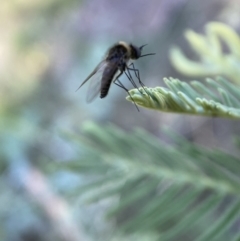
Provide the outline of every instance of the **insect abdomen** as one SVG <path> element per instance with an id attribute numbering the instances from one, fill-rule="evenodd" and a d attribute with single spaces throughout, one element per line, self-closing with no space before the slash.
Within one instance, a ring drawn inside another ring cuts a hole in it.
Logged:
<path id="1" fill-rule="evenodd" d="M 118 69 L 117 68 L 113 68 L 107 67 L 104 71 L 102 77 L 101 85 L 100 98 L 103 98 L 107 96 L 111 83 L 114 77 L 117 72 Z"/>

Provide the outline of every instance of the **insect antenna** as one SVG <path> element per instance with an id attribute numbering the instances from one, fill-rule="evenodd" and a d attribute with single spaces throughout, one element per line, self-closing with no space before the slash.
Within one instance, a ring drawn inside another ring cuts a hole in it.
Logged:
<path id="1" fill-rule="evenodd" d="M 125 90 L 127 92 L 135 106 L 138 111 L 139 113 L 140 111 L 132 97 L 131 94 L 130 94 L 128 89 L 121 83 L 119 79 L 116 79 L 114 82 L 114 84 Z M 117 80 L 118 83 L 116 83 Z"/>
<path id="2" fill-rule="evenodd" d="M 150 54 L 141 55 L 139 58 L 151 55 L 155 55 L 157 53 L 148 53 Z M 139 47 L 139 48 L 142 52 L 143 47 L 144 47 L 148 44 L 145 44 Z"/>
<path id="3" fill-rule="evenodd" d="M 150 54 L 145 54 L 140 56 L 139 58 L 151 55 L 155 55 L 157 53 L 148 53 Z"/>
<path id="4" fill-rule="evenodd" d="M 143 47 L 144 47 L 149 44 L 145 44 L 139 47 L 139 48 L 142 52 Z"/>

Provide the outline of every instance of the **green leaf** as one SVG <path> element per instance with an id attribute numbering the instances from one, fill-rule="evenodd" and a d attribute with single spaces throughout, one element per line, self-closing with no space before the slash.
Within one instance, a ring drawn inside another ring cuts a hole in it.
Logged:
<path id="1" fill-rule="evenodd" d="M 239 64 L 240 66 L 240 38 L 236 32 L 231 28 L 223 23 L 215 22 L 211 22 L 206 25 L 206 35 L 198 34 L 190 30 L 186 30 L 185 36 L 191 47 L 195 52 L 199 58 L 199 62 L 188 59 L 181 50 L 177 47 L 173 47 L 170 52 L 170 59 L 175 68 L 180 72 L 185 75 L 193 77 L 201 77 L 221 75 L 225 76 L 232 81 L 240 85 L 239 75 L 240 76 Z M 227 46 L 228 51 L 224 50 L 223 46 Z"/>
<path id="2" fill-rule="evenodd" d="M 235 86 L 222 78 L 218 78 L 217 80 L 207 79 L 205 85 L 197 81 L 193 81 L 189 84 L 176 79 L 171 78 L 169 79 L 165 78 L 164 80 L 168 88 L 162 87 L 150 88 L 144 87 L 144 91 L 142 88 L 138 89 L 133 89 L 129 91 L 129 96 L 125 97 L 129 101 L 134 101 L 139 106 L 160 111 L 187 114 L 218 117 L 233 118 L 240 119 L 240 91 L 237 86 Z"/>
<path id="3" fill-rule="evenodd" d="M 89 158 L 89 166 L 88 173 L 92 169 L 93 173 L 99 175 L 93 182 L 76 189 L 75 196 L 83 192 L 89 194 L 85 200 L 92 203 L 112 197 L 117 198 L 118 202 L 113 204 L 109 210 L 108 218 L 117 218 L 118 232 L 136 234 L 153 234 L 162 241 L 175 240 L 196 240 L 201 241 L 213 240 L 224 241 L 239 237 L 240 231 L 234 229 L 240 217 L 240 158 L 223 152 L 219 150 L 210 150 L 192 143 L 170 131 L 166 132 L 175 142 L 175 146 L 168 146 L 146 132 L 138 129 L 132 133 L 125 133 L 113 125 L 100 127 L 93 123 L 86 123 L 83 129 L 83 133 L 80 138 L 84 139 L 86 145 L 96 147 L 93 152 L 85 148 Z M 74 172 L 85 173 L 81 166 L 81 158 L 70 163 L 62 164 L 62 167 L 72 166 L 75 161 L 80 164 L 75 166 Z M 106 169 L 106 173 L 99 167 L 99 174 L 93 165 L 94 159 L 98 166 L 102 165 Z M 96 154 L 102 157 L 98 160 L 95 158 Z M 87 162 L 83 160 L 84 166 L 87 166 Z"/>

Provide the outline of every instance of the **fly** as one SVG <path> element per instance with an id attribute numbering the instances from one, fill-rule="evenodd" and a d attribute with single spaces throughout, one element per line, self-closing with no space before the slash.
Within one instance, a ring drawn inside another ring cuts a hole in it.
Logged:
<path id="1" fill-rule="evenodd" d="M 105 58 L 101 61 L 87 78 L 82 83 L 77 90 L 83 86 L 90 79 L 90 84 L 88 88 L 87 97 L 86 99 L 88 103 L 92 102 L 100 93 L 100 98 L 106 97 L 110 89 L 111 83 L 113 83 L 122 88 L 128 92 L 128 89 L 120 82 L 119 77 L 124 73 L 135 88 L 138 88 L 132 77 L 130 71 L 133 71 L 141 86 L 144 88 L 144 84 L 141 82 L 140 77 L 139 70 L 135 68 L 134 64 L 129 62 L 140 58 L 146 56 L 150 55 L 154 55 L 156 53 L 152 53 L 141 55 L 142 50 L 145 45 L 138 47 L 135 46 L 122 41 L 111 47 L 107 52 Z M 136 107 L 137 107 L 134 101 L 133 101 Z"/>

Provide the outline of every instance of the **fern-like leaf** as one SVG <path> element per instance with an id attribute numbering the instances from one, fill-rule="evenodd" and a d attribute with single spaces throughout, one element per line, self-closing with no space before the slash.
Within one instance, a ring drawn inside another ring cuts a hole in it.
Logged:
<path id="1" fill-rule="evenodd" d="M 193 50 L 195 51 L 199 58 L 199 62 L 188 59 L 181 50 L 177 47 L 172 47 L 170 54 L 170 58 L 172 63 L 177 70 L 185 75 L 193 77 L 201 77 L 220 75 L 225 76 L 239 85 L 240 83 L 239 77 L 240 75 L 240 71 L 239 67 L 240 63 L 240 38 L 236 32 L 228 26 L 222 23 L 216 22 L 211 22 L 206 25 L 206 36 L 196 33 L 190 30 L 186 31 L 185 36 Z M 224 51 L 222 45 L 222 41 L 228 48 L 228 52 Z"/>
<path id="2" fill-rule="evenodd" d="M 134 100 L 137 105 L 143 107 L 166 112 L 173 112 L 177 113 L 198 115 L 219 117 L 236 118 L 240 118 L 240 89 L 223 78 L 218 77 L 216 81 L 212 79 L 208 78 L 205 85 L 197 81 L 193 81 L 189 84 L 185 82 L 182 82 L 177 79 L 170 78 L 170 79 L 165 78 L 164 81 L 168 88 L 163 87 L 149 88 L 145 87 L 144 90 L 142 88 L 138 89 L 133 89 L 129 91 L 129 95 L 126 99 L 130 101 Z"/>
<path id="3" fill-rule="evenodd" d="M 85 173 L 86 168 L 97 176 L 93 181 L 83 187 L 75 189 L 74 194 L 76 196 L 85 194 L 89 202 L 94 202 L 111 197 L 118 197 L 119 202 L 109 210 L 108 217 L 117 217 L 119 231 L 137 234 L 155 234 L 160 241 L 179 240 L 203 241 L 216 240 L 220 241 L 233 240 L 239 240 L 240 234 L 239 229 L 234 229 L 239 221 L 240 215 L 240 156 L 229 155 L 219 150 L 211 150 L 196 145 L 173 133 L 169 133 L 176 142 L 175 147 L 169 147 L 144 131 L 140 130 L 127 134 L 114 126 L 100 127 L 92 123 L 87 123 L 84 128 L 84 133 L 80 136 L 75 136 L 81 143 L 85 143 L 89 150 L 85 149 L 87 156 L 86 162 L 84 156 L 78 160 L 64 164 L 64 170 L 68 169 L 73 170 L 72 165 L 74 165 L 74 171 L 78 173 Z M 95 168 L 94 162 L 98 167 L 102 165 L 103 168 Z"/>

